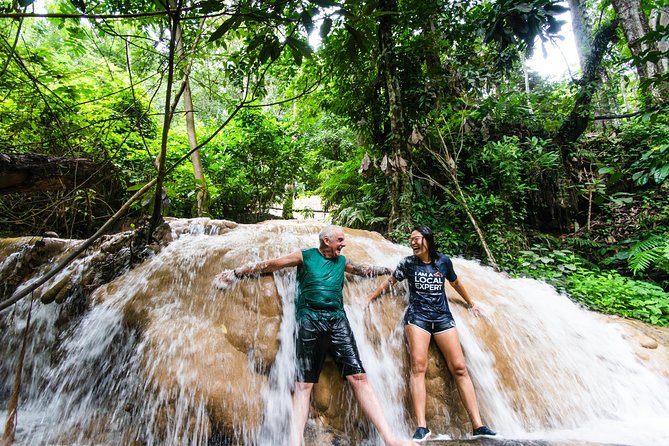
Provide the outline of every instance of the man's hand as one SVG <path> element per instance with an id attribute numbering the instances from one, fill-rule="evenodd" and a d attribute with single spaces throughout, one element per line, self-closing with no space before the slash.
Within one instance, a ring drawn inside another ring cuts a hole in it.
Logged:
<path id="1" fill-rule="evenodd" d="M 216 276 L 213 281 L 213 285 L 217 288 L 223 290 L 230 288 L 233 284 L 239 280 L 235 274 L 233 270 L 224 270 Z"/>

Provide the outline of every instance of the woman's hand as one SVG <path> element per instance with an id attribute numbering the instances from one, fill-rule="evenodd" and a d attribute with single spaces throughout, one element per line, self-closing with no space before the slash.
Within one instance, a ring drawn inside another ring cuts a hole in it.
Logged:
<path id="1" fill-rule="evenodd" d="M 476 317 L 482 316 L 483 314 L 481 310 L 476 303 L 477 302 L 471 302 L 467 307 L 470 312 Z"/>
<path id="2" fill-rule="evenodd" d="M 213 281 L 214 286 L 219 289 L 224 290 L 232 286 L 238 279 L 234 271 L 235 270 L 224 270 L 216 276 Z"/>

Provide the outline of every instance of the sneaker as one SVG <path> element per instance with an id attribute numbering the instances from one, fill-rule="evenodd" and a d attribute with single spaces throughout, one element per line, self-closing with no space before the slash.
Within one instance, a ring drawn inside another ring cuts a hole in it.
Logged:
<path id="1" fill-rule="evenodd" d="M 412 438 L 414 441 L 421 442 L 427 440 L 427 438 L 431 435 L 431 431 L 428 428 L 424 427 L 418 427 L 415 432 Z"/>
<path id="2" fill-rule="evenodd" d="M 497 433 L 491 430 L 488 426 L 484 425 L 481 426 L 473 430 L 473 434 L 471 434 L 475 437 L 492 437 L 497 435 Z"/>

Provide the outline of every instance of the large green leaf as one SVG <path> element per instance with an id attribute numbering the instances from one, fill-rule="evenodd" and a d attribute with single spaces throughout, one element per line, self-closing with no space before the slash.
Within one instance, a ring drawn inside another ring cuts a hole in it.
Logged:
<path id="1" fill-rule="evenodd" d="M 232 29 L 237 28 L 242 22 L 242 18 L 239 16 L 233 16 L 227 20 L 222 24 L 213 32 L 209 38 L 209 42 L 220 39 L 223 35 Z"/>

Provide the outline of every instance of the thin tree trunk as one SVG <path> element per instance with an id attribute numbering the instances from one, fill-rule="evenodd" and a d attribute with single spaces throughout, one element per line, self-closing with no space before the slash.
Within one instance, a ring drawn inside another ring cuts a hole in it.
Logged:
<path id="1" fill-rule="evenodd" d="M 156 188 L 154 198 L 154 207 L 152 216 L 150 221 L 148 234 L 149 242 L 154 230 L 158 227 L 162 220 L 163 187 L 163 183 L 165 172 L 167 145 L 173 112 L 171 103 L 174 72 L 174 63 L 176 44 L 176 31 L 179 26 L 180 9 L 170 10 L 169 18 L 170 26 L 170 41 L 168 59 L 168 71 L 162 134 L 161 141 L 161 149 L 156 163 L 157 167 Z"/>
<path id="2" fill-rule="evenodd" d="M 23 22 L 23 16 L 18 21 L 18 25 L 15 37 L 10 52 L 7 57 L 3 65 L 2 70 L 0 70 L 0 80 L 5 74 L 6 73 L 15 51 L 21 35 L 21 31 Z"/>
<path id="3" fill-rule="evenodd" d="M 389 177 L 391 208 L 388 229 L 392 230 L 402 227 L 407 228 L 411 226 L 411 186 L 406 157 L 407 147 L 400 84 L 393 59 L 394 55 L 394 44 L 392 36 L 392 24 L 391 20 L 392 14 L 384 14 L 380 16 L 379 29 L 379 40 L 383 71 L 386 82 L 388 98 L 391 136 L 389 138 L 391 146 L 391 155 L 384 157 L 385 172 Z M 380 10 L 386 12 L 396 11 L 396 5 L 393 0 L 384 0 L 379 3 Z"/>
<path id="4" fill-rule="evenodd" d="M 197 193 L 196 197 L 197 203 L 197 214 L 201 217 L 208 214 L 207 207 L 207 195 L 206 178 L 205 178 L 199 150 L 194 150 L 191 156 Z M 183 100 L 186 117 L 187 132 L 190 149 L 194 149 L 198 146 L 197 141 L 192 100 L 189 82 L 184 89 Z"/>
<path id="5" fill-rule="evenodd" d="M 14 442 L 17 418 L 18 414 L 18 402 L 20 393 L 23 367 L 29 334 L 32 308 L 32 298 L 30 303 L 20 351 L 15 372 L 15 376 L 11 394 L 7 407 L 7 417 L 2 442 L 2 446 L 9 446 Z"/>
<path id="6" fill-rule="evenodd" d="M 189 80 L 189 70 L 187 67 L 184 71 L 184 78 L 185 86 L 183 92 L 183 102 L 189 145 L 192 152 L 191 158 L 196 186 L 197 213 L 199 217 L 207 215 L 207 192 L 206 181 L 200 155 L 200 151 L 196 149 L 198 145 L 197 141 L 194 114 L 194 110 Z M 176 23 L 175 27 L 176 39 L 176 49 L 180 62 L 185 62 L 186 56 L 184 47 L 183 32 L 180 24 Z M 170 0 L 171 8 L 176 8 L 174 0 Z"/>
<path id="7" fill-rule="evenodd" d="M 526 101 L 528 108 L 530 114 L 534 114 L 530 98 L 531 92 L 529 82 L 529 76 L 526 59 L 524 52 L 521 55 L 521 59 L 524 78 Z"/>
<path id="8" fill-rule="evenodd" d="M 468 205 L 467 200 L 459 184 L 457 176 L 457 163 L 450 154 L 448 148 L 439 128 L 437 127 L 442 147 L 443 154 L 437 152 L 428 147 L 427 149 L 435 158 L 446 172 L 458 194 L 453 193 L 452 189 L 447 187 L 436 181 L 432 177 L 427 176 L 428 181 L 434 184 L 445 192 L 461 205 L 470 221 L 480 241 L 487 258 L 488 263 L 497 270 L 498 268 L 496 261 L 488 245 L 482 229 L 480 227 L 476 218 Z"/>

